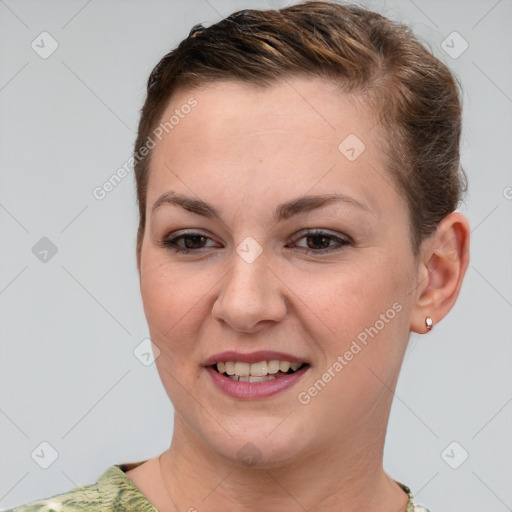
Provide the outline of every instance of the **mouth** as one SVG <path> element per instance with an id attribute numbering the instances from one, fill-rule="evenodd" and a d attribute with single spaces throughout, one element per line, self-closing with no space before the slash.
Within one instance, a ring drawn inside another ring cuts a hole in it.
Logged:
<path id="1" fill-rule="evenodd" d="M 252 363 L 237 361 L 220 361 L 210 366 L 214 371 L 234 381 L 242 382 L 255 383 L 263 382 L 278 379 L 294 373 L 309 365 L 303 362 L 294 362 L 278 360 L 265 360 Z"/>
<path id="2" fill-rule="evenodd" d="M 238 353 L 228 352 L 209 360 L 205 368 L 210 376 L 216 388 L 224 394 L 239 400 L 260 400 L 267 399 L 284 392 L 297 385 L 310 368 L 310 364 L 296 359 L 292 361 L 283 357 L 292 357 L 281 354 L 279 359 L 262 359 L 267 356 L 279 357 L 277 353 L 255 353 L 242 355 Z"/>
<path id="3" fill-rule="evenodd" d="M 233 398 L 245 400 L 257 400 L 270 398 L 294 387 L 310 370 L 311 364 L 303 358 L 288 353 L 271 350 L 259 350 L 248 353 L 233 350 L 229 350 L 211 356 L 205 360 L 203 364 L 213 383 L 220 392 Z"/>

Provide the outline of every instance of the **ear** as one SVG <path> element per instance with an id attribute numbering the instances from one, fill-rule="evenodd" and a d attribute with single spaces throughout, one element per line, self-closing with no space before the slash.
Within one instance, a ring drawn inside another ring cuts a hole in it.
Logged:
<path id="1" fill-rule="evenodd" d="M 458 296 L 469 261 L 470 228 L 467 219 L 458 212 L 453 212 L 444 218 L 439 224 L 436 232 L 426 239 L 421 245 L 418 267 L 418 279 L 416 289 L 414 290 L 415 298 L 411 315 L 410 330 L 421 334 L 428 332 L 425 320 L 429 316 L 433 321 L 434 326 L 442 320 L 452 308 Z"/>

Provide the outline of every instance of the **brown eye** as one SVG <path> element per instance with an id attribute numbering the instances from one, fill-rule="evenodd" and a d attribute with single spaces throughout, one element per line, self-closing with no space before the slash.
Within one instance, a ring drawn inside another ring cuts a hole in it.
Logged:
<path id="1" fill-rule="evenodd" d="M 314 230 L 305 233 L 296 240 L 298 241 L 304 239 L 306 240 L 306 247 L 299 245 L 295 245 L 300 249 L 307 253 L 321 254 L 324 253 L 331 252 L 342 249 L 345 245 L 353 245 L 350 239 L 346 238 L 346 239 L 326 232 L 322 230 Z"/>
<path id="2" fill-rule="evenodd" d="M 201 249 L 213 247 L 212 245 L 207 246 L 206 244 L 211 238 L 201 233 L 195 232 L 191 232 L 189 233 L 184 233 L 178 236 L 170 238 L 169 237 L 162 240 L 159 244 L 163 247 L 168 248 L 176 252 L 185 254 L 190 252 L 202 250 Z"/>
<path id="3" fill-rule="evenodd" d="M 177 238 L 182 238 L 185 242 L 185 244 L 186 248 L 193 249 L 201 248 L 203 243 L 206 241 L 206 237 L 202 235 L 181 235 L 183 236 Z"/>
<path id="4" fill-rule="evenodd" d="M 332 237 L 327 236 L 318 234 L 310 235 L 305 237 L 308 241 L 308 248 L 313 249 L 324 249 L 328 247 L 330 242 L 332 241 Z"/>

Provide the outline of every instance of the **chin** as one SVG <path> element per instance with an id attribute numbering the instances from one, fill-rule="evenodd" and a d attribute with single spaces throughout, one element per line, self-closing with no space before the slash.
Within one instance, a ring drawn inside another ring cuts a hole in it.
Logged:
<path id="1" fill-rule="evenodd" d="M 211 449 L 234 464 L 243 467 L 250 467 L 256 469 L 271 469 L 285 466 L 305 455 L 307 450 L 307 434 L 304 429 L 294 425 L 291 418 L 283 421 L 283 417 L 273 417 L 262 419 L 246 418 L 242 420 L 233 420 L 228 432 L 217 429 L 217 435 L 213 437 L 211 431 L 206 432 L 203 438 Z"/>

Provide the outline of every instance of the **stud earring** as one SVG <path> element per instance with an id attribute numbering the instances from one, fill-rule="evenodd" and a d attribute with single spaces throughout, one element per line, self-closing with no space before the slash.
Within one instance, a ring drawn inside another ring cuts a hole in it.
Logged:
<path id="1" fill-rule="evenodd" d="M 426 317 L 425 320 L 425 324 L 428 331 L 432 330 L 433 322 L 432 318 L 428 317 Z"/>

